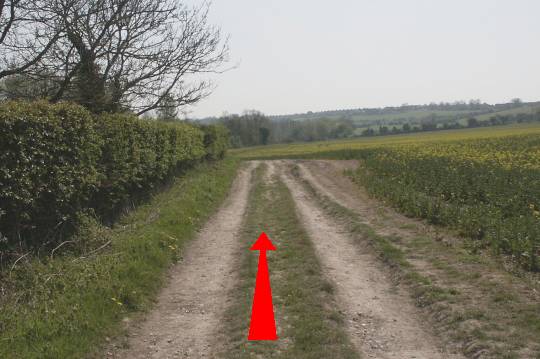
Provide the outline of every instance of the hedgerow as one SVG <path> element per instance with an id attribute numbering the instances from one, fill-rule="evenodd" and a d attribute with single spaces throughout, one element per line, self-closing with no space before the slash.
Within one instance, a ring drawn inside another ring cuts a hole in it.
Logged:
<path id="1" fill-rule="evenodd" d="M 16 247 L 47 246 L 55 245 L 74 230 L 77 220 L 81 213 L 92 212 L 103 218 L 111 215 L 131 198 L 140 196 L 195 163 L 205 159 L 215 159 L 223 157 L 228 141 L 227 133 L 220 127 L 208 126 L 200 127 L 184 123 L 171 124 L 139 119 L 131 114 L 108 114 L 94 116 L 80 106 L 68 103 L 50 104 L 43 102 L 5 102 L 0 105 L 0 252 Z"/>
<path id="2" fill-rule="evenodd" d="M 226 150 L 230 146 L 229 130 L 225 126 L 221 125 L 205 125 L 201 127 L 204 132 L 204 143 L 206 151 L 206 155 L 208 159 L 212 159 L 214 160 L 223 158 Z"/>

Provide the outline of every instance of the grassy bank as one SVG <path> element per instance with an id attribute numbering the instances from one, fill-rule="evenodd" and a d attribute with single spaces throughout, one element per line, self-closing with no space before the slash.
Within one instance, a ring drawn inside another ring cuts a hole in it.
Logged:
<path id="1" fill-rule="evenodd" d="M 230 158 L 220 162 L 201 164 L 176 180 L 171 187 L 125 217 L 113 229 L 107 229 L 88 219 L 79 232 L 75 240 L 92 243 L 94 249 L 82 256 L 66 255 L 49 256 L 46 260 L 22 260 L 11 270 L 1 273 L 0 309 L 0 358 L 66 358 L 83 357 L 94 350 L 105 338 L 121 330 L 121 320 L 131 313 L 147 309 L 162 284 L 165 270 L 181 256 L 183 245 L 195 236 L 196 232 L 215 211 L 227 194 L 238 167 L 238 161 Z"/>
<path id="2" fill-rule="evenodd" d="M 340 358 L 359 358 L 342 329 L 342 316 L 336 309 L 333 297 L 333 285 L 323 278 L 320 265 L 308 236 L 296 216 L 294 202 L 288 190 L 281 181 L 265 183 L 263 176 L 266 165 L 261 165 L 254 177 L 255 182 L 250 197 L 250 203 L 242 237 L 244 249 L 242 253 L 242 265 L 238 287 L 233 291 L 234 303 L 226 314 L 227 328 L 223 328 L 230 343 L 221 358 L 293 358 L 297 359 Z M 276 252 L 269 252 L 269 263 L 279 340 L 274 342 L 247 342 L 247 336 L 249 324 L 251 303 L 257 267 L 257 253 L 249 251 L 249 247 L 264 229 L 277 248 Z"/>

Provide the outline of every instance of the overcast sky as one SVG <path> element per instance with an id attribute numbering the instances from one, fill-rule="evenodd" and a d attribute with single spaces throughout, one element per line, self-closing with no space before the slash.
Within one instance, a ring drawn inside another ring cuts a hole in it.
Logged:
<path id="1" fill-rule="evenodd" d="M 517 96 L 525 100 L 540 100 L 540 0 L 265 0 L 214 0 L 211 9 L 210 20 L 230 36 L 231 64 L 239 63 L 238 68 L 212 78 L 218 87 L 212 95 L 191 109 L 191 116 L 200 117 L 242 112 L 248 109 L 256 109 L 268 114 L 284 114 L 323 110 L 427 103 L 432 102 L 477 99 L 491 103 L 504 102 Z M 188 0 L 187 4 L 200 4 L 202 0 Z"/>

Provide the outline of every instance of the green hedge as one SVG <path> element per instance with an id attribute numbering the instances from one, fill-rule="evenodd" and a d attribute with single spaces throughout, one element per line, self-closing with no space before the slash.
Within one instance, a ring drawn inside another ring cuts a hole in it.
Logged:
<path id="1" fill-rule="evenodd" d="M 139 119 L 133 116 L 124 114 L 101 115 L 96 122 L 96 127 L 103 139 L 102 154 L 97 165 L 102 178 L 100 186 L 93 199 L 92 205 L 99 213 L 109 215 L 120 205 L 135 194 L 145 193 L 154 186 L 172 175 L 177 171 L 190 165 L 194 162 L 201 160 L 206 154 L 203 141 L 204 134 L 199 128 L 186 124 L 158 123 Z"/>
<path id="2" fill-rule="evenodd" d="M 227 133 L 221 127 L 209 126 L 200 127 L 184 123 L 171 124 L 139 119 L 133 115 L 123 114 L 109 114 L 94 116 L 80 106 L 66 103 L 50 104 L 43 102 L 5 102 L 0 105 L 0 251 L 15 245 L 55 244 L 73 228 L 79 213 L 91 209 L 103 217 L 110 216 L 130 198 L 140 196 L 180 171 L 203 159 L 215 159 L 223 157 L 228 141 Z"/>
<path id="3" fill-rule="evenodd" d="M 43 102 L 33 104 L 11 102 L 0 105 L 0 230 L 3 236 L 11 242 L 18 242 L 25 234 L 39 232 L 41 241 L 47 241 L 50 235 L 61 230 L 73 214 L 82 209 L 100 182 L 96 164 L 100 156 L 101 137 L 97 132 L 91 115 L 81 107 L 69 104 L 49 105 Z"/>
<path id="4" fill-rule="evenodd" d="M 229 130 L 225 126 L 221 125 L 206 125 L 201 127 L 205 133 L 204 138 L 204 144 L 206 149 L 207 159 L 220 159 L 224 157 L 226 150 L 230 145 Z"/>

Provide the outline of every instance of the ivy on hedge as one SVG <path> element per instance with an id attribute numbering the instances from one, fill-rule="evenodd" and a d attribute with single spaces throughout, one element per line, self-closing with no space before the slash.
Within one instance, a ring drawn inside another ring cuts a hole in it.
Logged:
<path id="1" fill-rule="evenodd" d="M 60 235 L 69 232 L 80 212 L 90 209 L 103 216 L 109 215 L 120 205 L 130 198 L 146 192 L 185 168 L 201 160 L 222 158 L 228 145 L 228 132 L 221 126 L 196 126 L 185 123 L 163 123 L 140 119 L 130 114 L 107 114 L 95 116 L 80 106 L 68 103 L 51 104 L 44 102 L 5 102 L 0 105 L 0 249 L 19 244 L 26 245 L 40 245 L 60 240 Z"/>

